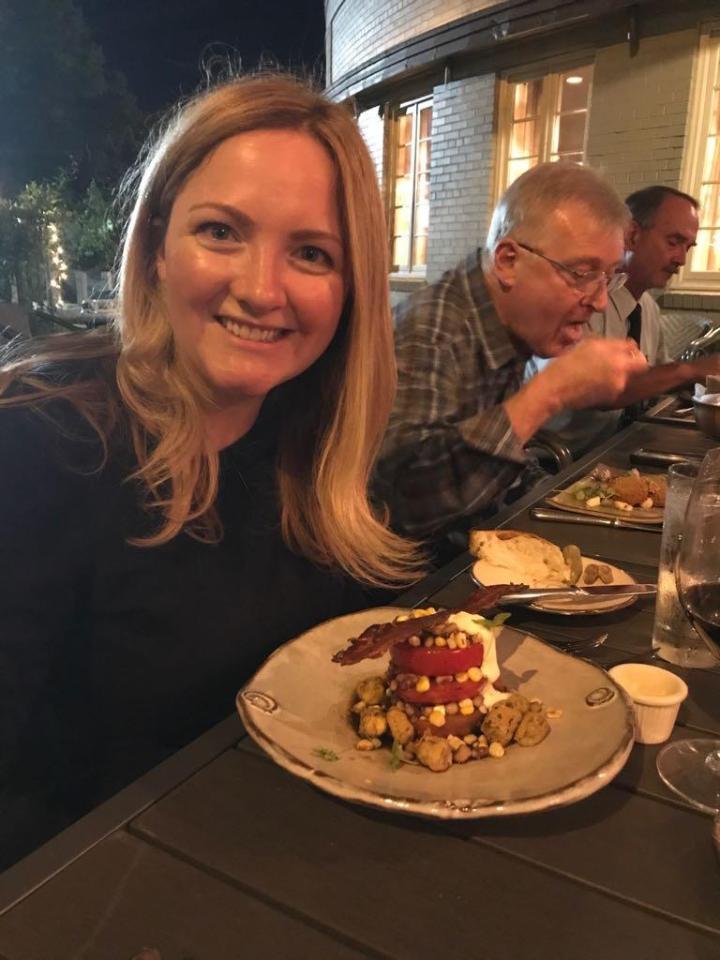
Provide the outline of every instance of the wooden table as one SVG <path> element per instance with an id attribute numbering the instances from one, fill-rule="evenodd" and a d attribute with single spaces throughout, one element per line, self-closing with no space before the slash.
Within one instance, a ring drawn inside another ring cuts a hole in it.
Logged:
<path id="1" fill-rule="evenodd" d="M 375 812 L 329 797 L 276 767 L 245 735 L 238 719 L 232 717 L 0 877 L 0 956 L 8 960 L 61 960 L 68 957 L 129 960 L 145 946 L 157 948 L 163 960 L 245 958 L 408 958 L 488 960 L 717 960 L 720 956 L 720 867 L 711 843 L 711 820 L 686 805 L 663 786 L 654 770 L 657 748 L 635 746 L 624 770 L 607 788 L 572 806 L 526 817 L 440 823 Z M 648 579 L 655 579 L 660 538 L 658 533 L 539 523 L 527 513 L 553 480 L 499 516 L 498 523 L 579 544 L 584 553 L 605 557 Z M 611 636 L 592 656 L 601 665 L 649 657 L 653 604 L 646 601 L 609 615 L 561 622 L 563 631 L 585 636 L 604 628 Z M 649 422 L 637 424 L 559 478 L 564 482 L 582 474 L 593 459 L 625 467 L 629 453 L 641 446 L 700 453 L 712 445 L 695 431 Z M 680 671 L 691 689 L 672 736 L 720 735 L 720 670 Z M 463 556 L 406 594 L 408 603 L 451 602 L 467 592 L 469 557 Z M 512 624 L 547 634 L 560 620 L 517 610 Z"/>

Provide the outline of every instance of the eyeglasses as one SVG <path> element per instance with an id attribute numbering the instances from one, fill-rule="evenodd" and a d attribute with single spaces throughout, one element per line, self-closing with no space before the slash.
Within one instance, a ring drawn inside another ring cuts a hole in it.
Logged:
<path id="1" fill-rule="evenodd" d="M 609 294 L 624 285 L 627 279 L 627 274 L 622 272 L 616 272 L 609 275 L 604 271 L 594 270 L 583 272 L 578 271 L 562 263 L 519 241 L 514 241 L 519 247 L 545 260 L 568 277 L 571 284 L 576 288 L 586 293 L 595 292 L 604 281 Z"/>

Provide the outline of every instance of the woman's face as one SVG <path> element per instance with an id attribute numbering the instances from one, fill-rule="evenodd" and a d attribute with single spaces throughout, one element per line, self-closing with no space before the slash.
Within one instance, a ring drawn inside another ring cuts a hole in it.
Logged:
<path id="1" fill-rule="evenodd" d="M 345 295 L 344 260 L 334 166 L 326 150 L 308 133 L 291 130 L 259 130 L 240 134 L 223 141 L 190 177 L 174 202 L 157 266 L 163 298 L 178 350 L 200 371 L 220 408 L 250 403 L 258 406 L 272 388 L 299 375 L 325 352 L 338 326 Z"/>

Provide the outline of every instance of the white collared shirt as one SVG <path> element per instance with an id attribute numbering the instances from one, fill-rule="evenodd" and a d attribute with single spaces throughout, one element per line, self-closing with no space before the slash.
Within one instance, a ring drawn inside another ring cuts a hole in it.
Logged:
<path id="1" fill-rule="evenodd" d="M 640 349 L 651 365 L 669 362 L 660 321 L 660 310 L 655 300 L 648 291 L 643 292 L 638 302 L 624 286 L 609 295 L 606 311 L 592 314 L 585 334 L 613 338 L 626 338 L 628 334 L 628 317 L 639 301 L 642 310 Z M 617 429 L 622 410 L 585 409 L 564 411 L 546 422 L 543 427 L 558 434 L 576 457 L 611 436 Z M 526 365 L 524 375 L 525 382 L 544 369 L 554 358 L 541 358 L 532 356 Z"/>

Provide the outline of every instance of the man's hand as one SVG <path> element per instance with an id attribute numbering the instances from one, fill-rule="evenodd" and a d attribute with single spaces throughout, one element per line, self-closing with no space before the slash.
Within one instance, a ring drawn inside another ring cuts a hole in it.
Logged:
<path id="1" fill-rule="evenodd" d="M 647 361 L 633 339 L 589 338 L 559 357 L 538 376 L 549 376 L 557 394 L 561 409 L 582 409 L 590 407 L 610 407 L 621 405 L 619 401 L 630 380 L 647 369 Z"/>
<path id="2" fill-rule="evenodd" d="M 621 399 L 631 378 L 638 375 L 647 368 L 647 362 L 633 340 L 588 338 L 557 358 L 504 404 L 515 433 L 521 443 L 525 442 L 551 417 L 565 410 L 593 407 L 611 407 L 625 405 Z"/>

